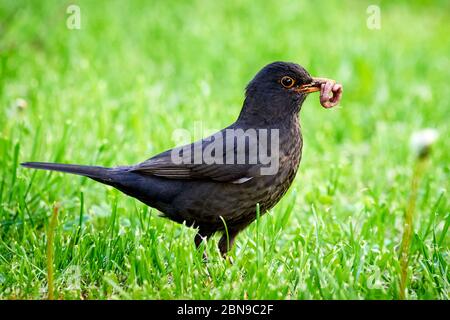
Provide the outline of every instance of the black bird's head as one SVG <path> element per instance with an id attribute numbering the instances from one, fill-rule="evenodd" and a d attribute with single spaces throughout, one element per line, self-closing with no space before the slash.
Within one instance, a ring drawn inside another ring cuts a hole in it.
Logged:
<path id="1" fill-rule="evenodd" d="M 272 121 L 283 120 L 299 113 L 302 104 L 309 93 L 321 90 L 321 86 L 330 79 L 320 78 L 314 78 L 301 66 L 295 63 L 283 62 L 275 62 L 267 65 L 259 71 L 247 86 L 246 91 L 246 98 L 239 119 L 244 120 L 271 122 Z"/>

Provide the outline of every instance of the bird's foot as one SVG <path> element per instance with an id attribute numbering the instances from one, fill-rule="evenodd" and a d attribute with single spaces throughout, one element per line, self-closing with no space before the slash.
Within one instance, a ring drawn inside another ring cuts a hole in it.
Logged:
<path id="1" fill-rule="evenodd" d="M 231 256 L 224 254 L 226 255 L 222 255 L 223 258 L 226 262 L 227 263 L 230 265 L 234 265 L 234 260 Z"/>

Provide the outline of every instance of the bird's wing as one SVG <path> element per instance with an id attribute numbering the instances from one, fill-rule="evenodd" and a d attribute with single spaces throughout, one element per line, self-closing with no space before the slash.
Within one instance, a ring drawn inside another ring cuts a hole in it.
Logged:
<path id="1" fill-rule="evenodd" d="M 217 181 L 237 183 L 237 184 L 244 183 L 261 174 L 260 171 L 261 165 L 252 161 L 241 162 L 242 164 L 236 161 L 227 161 L 227 157 L 233 156 L 233 160 L 238 160 L 240 155 L 247 154 L 248 161 L 248 150 L 239 150 L 234 145 L 229 147 L 222 145 L 222 148 L 214 148 L 213 142 L 215 141 L 214 135 L 191 144 L 169 150 L 159 154 L 131 168 L 131 171 L 173 179 L 186 179 L 190 180 L 201 179 L 207 179 Z M 205 162 L 206 155 L 210 155 L 206 161 Z M 198 155 L 203 156 L 198 159 Z M 220 147 L 220 144 L 215 145 Z"/>

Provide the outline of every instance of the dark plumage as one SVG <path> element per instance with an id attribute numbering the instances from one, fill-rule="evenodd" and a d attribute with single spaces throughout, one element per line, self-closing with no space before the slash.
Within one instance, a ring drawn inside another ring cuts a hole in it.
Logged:
<path id="1" fill-rule="evenodd" d="M 250 144 L 243 150 L 225 143 L 223 151 L 216 149 L 213 154 L 216 159 L 224 159 L 223 163 L 173 163 L 171 149 L 136 165 L 111 168 L 35 162 L 22 163 L 24 167 L 59 171 L 81 175 L 112 186 L 127 194 L 160 211 L 168 218 L 174 221 L 198 228 L 198 233 L 195 239 L 197 247 L 203 239 L 210 237 L 216 232 L 224 232 L 224 220 L 227 224 L 229 244 L 225 233 L 219 241 L 220 252 L 224 255 L 231 247 L 237 234 L 256 219 L 256 206 L 259 202 L 261 215 L 273 207 L 287 191 L 295 176 L 300 162 L 303 143 L 298 116 L 302 104 L 308 93 L 321 90 L 321 97 L 331 91 L 334 95 L 327 102 L 336 105 L 340 98 L 342 87 L 326 79 L 312 78 L 306 70 L 297 64 L 280 62 L 275 62 L 264 67 L 247 86 L 245 100 L 240 114 L 236 122 L 212 136 L 201 140 L 189 147 L 197 146 L 203 150 L 219 137 L 225 138 L 226 129 L 277 129 L 279 133 L 279 152 L 277 157 L 280 168 L 273 174 L 263 175 L 260 169 L 265 166 L 258 158 L 257 163 L 227 164 L 225 154 L 232 154 L 236 160 L 242 154 L 249 155 Z M 193 160 L 193 155 L 186 154 L 185 150 L 179 154 L 188 160 Z M 269 152 L 273 151 L 269 144 Z"/>

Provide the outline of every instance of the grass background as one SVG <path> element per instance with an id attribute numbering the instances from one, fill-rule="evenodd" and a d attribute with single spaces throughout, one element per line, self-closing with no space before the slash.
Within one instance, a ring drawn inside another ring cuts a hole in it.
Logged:
<path id="1" fill-rule="evenodd" d="M 52 207 L 56 201 L 61 207 L 55 234 L 55 297 L 63 299 L 156 298 L 251 299 L 395 299 L 399 297 L 399 248 L 414 159 L 408 146 L 411 133 L 426 126 L 441 132 L 420 187 L 414 228 L 407 298 L 414 299 L 449 299 L 449 203 L 448 199 L 449 163 L 449 59 L 448 24 L 450 12 L 449 1 L 270 1 L 248 2 L 234 0 L 225 2 L 199 1 L 75 1 L 81 10 L 81 30 L 69 30 L 66 26 L 68 1 L 2 1 L 0 5 L 0 299 L 47 298 L 46 241 Z M 216 249 L 217 237 L 206 246 L 211 260 L 205 265 L 193 244 L 194 231 L 158 217 L 158 213 L 118 192 L 84 178 L 19 168 L 19 162 L 33 160 L 108 165 L 137 163 L 174 145 L 171 134 L 176 129 L 219 129 L 235 121 L 242 103 L 244 86 L 263 65 L 276 60 L 295 61 L 315 75 L 336 78 L 346 88 L 340 109 L 326 110 L 319 106 L 318 95 L 309 97 L 302 110 L 301 119 L 305 143 L 302 163 L 294 185 L 280 203 L 238 237 L 231 265 L 221 260 Z M 381 30 L 367 29 L 367 7 L 373 3 L 381 7 Z"/>

